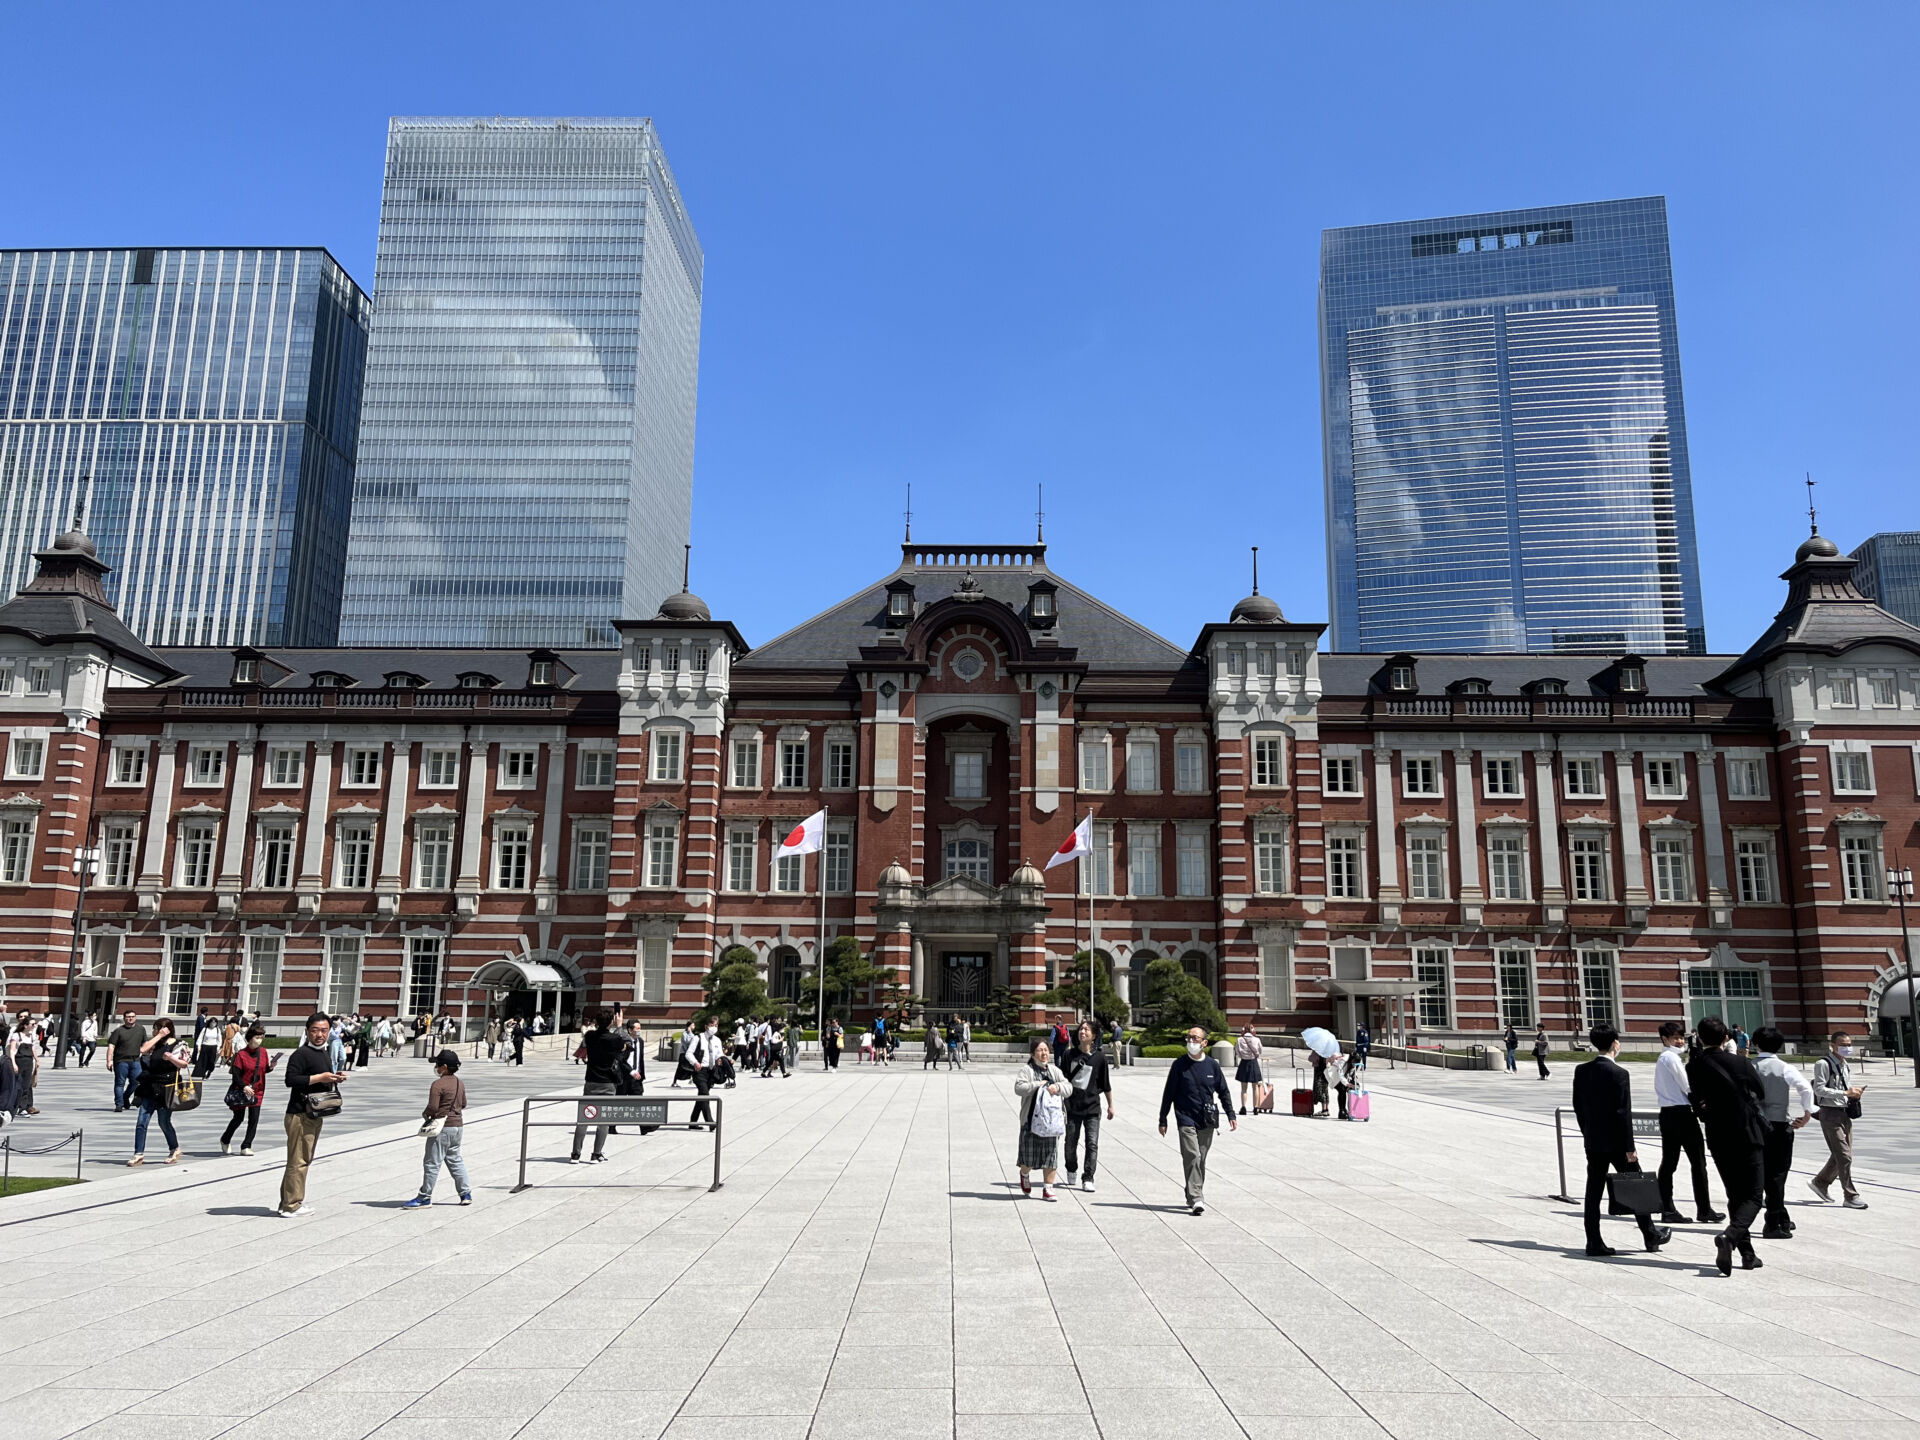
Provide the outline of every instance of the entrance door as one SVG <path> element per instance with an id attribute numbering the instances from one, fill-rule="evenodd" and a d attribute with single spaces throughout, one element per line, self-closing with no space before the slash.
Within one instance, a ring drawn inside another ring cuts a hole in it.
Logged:
<path id="1" fill-rule="evenodd" d="M 944 1006 L 959 1007 L 976 1007 L 984 1003 L 988 994 L 989 955 L 978 952 L 942 952 L 938 1003 Z"/>

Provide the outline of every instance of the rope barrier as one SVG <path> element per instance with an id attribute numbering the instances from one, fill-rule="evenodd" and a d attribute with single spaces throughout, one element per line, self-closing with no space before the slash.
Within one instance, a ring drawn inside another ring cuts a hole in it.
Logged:
<path id="1" fill-rule="evenodd" d="M 0 1137 L 0 1195 L 7 1193 L 11 1184 L 11 1160 L 14 1155 L 33 1156 L 52 1154 L 78 1142 L 75 1164 L 75 1181 L 79 1180 L 84 1157 L 84 1129 L 71 1132 L 62 1140 L 48 1146 L 36 1148 L 24 1148 L 16 1146 L 11 1136 Z"/>
<path id="2" fill-rule="evenodd" d="M 83 1136 L 83 1131 L 74 1131 L 63 1139 L 51 1145 L 37 1148 L 27 1148 L 15 1145 L 10 1137 L 0 1137 L 0 1149 L 16 1155 L 33 1156 L 52 1154 L 73 1144 Z"/>

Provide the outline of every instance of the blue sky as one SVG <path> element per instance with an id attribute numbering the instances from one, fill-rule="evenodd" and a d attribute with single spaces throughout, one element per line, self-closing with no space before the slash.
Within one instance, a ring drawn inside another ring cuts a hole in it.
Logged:
<path id="1" fill-rule="evenodd" d="M 1802 471 L 1819 478 L 1822 529 L 1847 547 L 1878 528 L 1920 528 L 1914 454 L 1916 283 L 1916 7 L 1777 5 L 911 4 L 306 5 L 34 6 L 9 18 L 9 83 L 1 90 L 0 245 L 323 243 L 370 289 L 386 120 L 393 113 L 653 115 L 707 252 L 695 515 L 695 587 L 757 643 L 891 568 L 909 481 L 921 540 L 1026 540 L 1041 482 L 1054 567 L 1183 644 L 1246 591 L 1246 545 L 1262 545 L 1262 583 L 1296 620 L 1326 618 L 1314 303 L 1322 227 L 1641 194 L 1668 196 L 1709 645 L 1737 652 L 1778 608 L 1777 574 L 1804 533 Z"/>

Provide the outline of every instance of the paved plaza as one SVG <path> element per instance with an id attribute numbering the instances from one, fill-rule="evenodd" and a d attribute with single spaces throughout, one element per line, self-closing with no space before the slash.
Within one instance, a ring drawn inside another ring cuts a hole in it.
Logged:
<path id="1" fill-rule="evenodd" d="M 565 1130 L 535 1130 L 534 1189 L 512 1195 L 520 1092 L 577 1084 L 579 1070 L 546 1055 L 512 1078 L 474 1066 L 467 1146 L 477 1204 L 400 1212 L 419 1179 L 412 1120 L 329 1129 L 310 1181 L 311 1216 L 276 1218 L 277 1164 L 212 1157 L 215 1118 L 188 1123 L 185 1165 L 97 1174 L 87 1185 L 0 1200 L 0 1408 L 9 1440 L 212 1440 L 666 1437 L 1048 1436 L 1048 1440 L 1188 1436 L 1571 1440 L 1595 1431 L 1643 1440 L 1674 1432 L 1869 1440 L 1920 1434 L 1920 1308 L 1914 1304 L 1920 1183 L 1904 1144 L 1873 1149 L 1873 1126 L 1910 1136 L 1920 1113 L 1912 1093 L 1880 1080 L 1861 1128 L 1866 1213 L 1817 1206 L 1796 1178 L 1797 1240 L 1761 1243 L 1765 1270 L 1719 1277 L 1705 1227 L 1686 1227 L 1658 1257 L 1630 1251 L 1631 1223 L 1608 1222 L 1620 1259 L 1587 1261 L 1576 1209 L 1556 1201 L 1550 1105 L 1565 1079 L 1377 1071 L 1375 1120 L 1360 1125 L 1253 1116 L 1217 1142 L 1203 1218 L 1181 1209 L 1177 1148 L 1152 1129 L 1162 1070 L 1117 1072 L 1118 1119 L 1106 1128 L 1098 1192 L 1023 1201 L 1015 1185 L 1013 1068 L 806 1071 L 725 1092 L 725 1188 L 710 1194 L 711 1137 L 682 1131 L 615 1137 L 606 1166 L 567 1167 Z M 402 1097 L 425 1093 L 425 1064 L 399 1060 L 364 1080 Z M 1802 1135 L 1800 1172 L 1818 1164 L 1818 1134 Z"/>

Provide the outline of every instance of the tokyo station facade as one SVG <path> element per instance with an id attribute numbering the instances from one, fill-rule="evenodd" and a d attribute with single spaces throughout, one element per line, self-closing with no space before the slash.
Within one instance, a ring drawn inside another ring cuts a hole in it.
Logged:
<path id="1" fill-rule="evenodd" d="M 616 1003 L 662 1027 L 699 1008 L 702 977 L 728 946 L 752 949 L 776 995 L 795 997 L 825 935 L 850 935 L 933 1012 L 977 1010 L 997 984 L 1031 998 L 1093 934 L 1123 996 L 1139 1001 L 1146 964 L 1170 956 L 1206 982 L 1229 1017 L 1270 1031 L 1399 1019 L 1423 1041 L 1487 1040 L 1509 1023 L 1565 1035 L 1603 1018 L 1642 1038 L 1669 1018 L 1774 1022 L 1801 1040 L 1842 1024 L 1883 1039 L 1905 1005 L 1900 928 L 1885 876 L 1920 827 L 1920 633 L 1859 595 L 1846 556 L 1816 535 L 1795 556 L 1780 617 L 1742 656 L 1326 654 L 1318 623 L 1289 622 L 1267 597 L 1242 598 L 1185 645 L 1165 640 L 1051 570 L 1044 545 L 903 545 L 897 568 L 841 604 L 756 647 L 689 593 L 669 597 L 653 620 L 618 622 L 619 650 L 148 649 L 111 612 L 87 537 L 69 533 L 38 556 L 39 576 L 0 609 L 0 960 L 8 1009 L 59 1010 L 74 933 L 79 849 L 99 852 L 80 913 L 79 1003 L 97 1013 L 248 1009 L 288 1033 L 311 1011 L 452 1012 L 474 1027 L 490 1007 Z M 829 812 L 824 851 L 776 863 L 778 838 L 819 808 Z M 1096 844 L 1090 861 L 1040 868 L 1087 814 Z"/>

